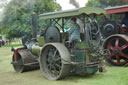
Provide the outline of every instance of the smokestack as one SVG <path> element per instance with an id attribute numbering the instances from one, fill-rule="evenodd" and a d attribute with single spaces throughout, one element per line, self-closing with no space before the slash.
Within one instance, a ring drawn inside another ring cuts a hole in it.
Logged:
<path id="1" fill-rule="evenodd" d="M 77 0 L 71 0 L 68 2 L 77 8 L 79 8 L 80 7 L 78 2 L 75 1 Z"/>
<path id="2" fill-rule="evenodd" d="M 32 39 L 36 41 L 37 35 L 37 16 L 34 12 L 32 15 L 31 13 L 32 20 L 31 24 L 32 22 Z"/>

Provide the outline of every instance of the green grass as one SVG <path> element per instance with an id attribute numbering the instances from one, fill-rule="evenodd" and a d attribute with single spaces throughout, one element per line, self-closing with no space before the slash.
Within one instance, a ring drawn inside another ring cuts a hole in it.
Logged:
<path id="1" fill-rule="evenodd" d="M 69 76 L 64 79 L 57 81 L 51 81 L 44 78 L 40 70 L 30 71 L 31 72 L 17 73 L 15 72 L 11 64 L 10 64 L 12 57 L 12 52 L 10 51 L 11 47 L 4 47 L 0 48 L 0 85 L 128 85 L 128 67 L 117 67 L 107 66 L 107 72 L 105 73 L 100 73 L 98 72 L 94 75 L 84 77 L 78 76 Z"/>
<path id="2" fill-rule="evenodd" d="M 5 47 L 19 47 L 23 46 L 21 42 L 22 41 L 18 42 L 12 42 L 9 44 L 3 46 Z"/>
<path id="3" fill-rule="evenodd" d="M 21 44 L 13 44 L 15 45 L 11 44 L 10 45 L 6 45 L 3 47 L 19 47 L 23 45 Z"/>

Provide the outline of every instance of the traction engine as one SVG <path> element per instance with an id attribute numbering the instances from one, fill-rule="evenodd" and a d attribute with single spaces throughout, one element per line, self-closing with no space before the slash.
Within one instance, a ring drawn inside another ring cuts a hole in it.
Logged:
<path id="1" fill-rule="evenodd" d="M 97 22 L 95 17 L 98 15 L 102 15 L 105 14 L 105 10 L 100 8 L 86 7 L 83 8 L 75 9 L 74 10 L 62 11 L 46 13 L 38 15 L 41 19 L 47 20 L 51 23 L 50 24 L 46 29 L 41 32 L 40 36 L 37 37 L 37 32 L 36 34 L 37 26 L 37 16 L 36 14 L 32 14 L 32 39 L 30 40 L 29 41 L 27 37 L 23 37 L 22 41 L 24 46 L 24 47 L 19 48 L 15 49 L 11 49 L 14 51 L 12 62 L 13 67 L 16 72 L 23 72 L 38 69 L 40 68 L 42 73 L 47 79 L 52 80 L 56 80 L 64 78 L 69 75 L 71 74 L 84 75 L 88 75 L 95 74 L 98 70 L 103 73 L 104 69 L 104 65 L 102 59 L 99 57 L 102 56 L 100 47 L 101 43 L 101 34 L 98 23 Z M 68 23 L 68 21 L 73 17 L 75 17 L 83 22 L 83 33 L 81 33 L 81 41 L 79 42 L 68 42 L 69 37 L 68 32 L 64 31 L 66 23 Z M 90 15 L 93 15 L 93 18 L 90 18 Z M 94 10 L 98 10 L 99 11 L 96 11 Z M 93 10 L 93 11 L 89 11 L 92 10 Z M 92 37 L 94 36 L 95 38 Z"/>
<path id="2" fill-rule="evenodd" d="M 126 25 L 128 22 L 128 18 L 125 16 L 128 16 L 127 13 L 128 15 L 128 6 L 126 5 L 122 6 L 120 6 L 114 7 L 106 8 L 107 13 L 109 16 L 109 20 L 106 20 L 103 25 L 101 29 L 102 31 L 102 33 L 105 39 L 104 43 L 103 47 L 104 45 L 104 49 L 108 49 L 108 56 L 105 56 L 106 61 L 112 65 L 117 66 L 123 66 L 128 64 L 128 27 Z"/>

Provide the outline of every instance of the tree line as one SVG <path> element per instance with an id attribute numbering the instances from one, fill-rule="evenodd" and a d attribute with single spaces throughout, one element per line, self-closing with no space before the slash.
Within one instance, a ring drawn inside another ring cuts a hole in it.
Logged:
<path id="1" fill-rule="evenodd" d="M 3 17 L 1 21 L 0 22 L 0 34 L 6 34 L 8 39 L 20 38 L 25 35 L 30 36 L 31 36 L 31 13 L 35 12 L 37 15 L 40 14 L 48 12 L 56 11 L 61 10 L 61 6 L 55 1 L 57 0 L 9 0 L 11 1 L 5 4 L 7 5 L 4 5 L 4 12 L 2 17 Z M 110 6 L 120 5 L 127 4 L 127 0 L 88 0 L 88 3 L 84 5 L 87 6 L 101 7 L 104 8 Z M 44 25 L 48 25 L 46 23 L 40 20 L 38 24 L 39 24 L 38 28 L 40 28 L 37 30 L 41 30 L 41 27 L 44 23 Z M 8 0 L 3 0 L 4 2 Z"/>
<path id="2" fill-rule="evenodd" d="M 4 11 L 3 16 L 4 14 L 2 21 L 0 23 L 0 33 L 2 34 L 6 34 L 8 39 L 20 38 L 21 37 L 25 35 L 30 36 L 31 36 L 31 15 L 34 11 L 37 15 L 39 14 L 47 12 L 49 12 L 61 10 L 61 6 L 57 3 L 56 2 L 55 0 L 12 0 L 4 7 Z M 40 22 L 39 25 L 39 29 L 43 23 Z"/>

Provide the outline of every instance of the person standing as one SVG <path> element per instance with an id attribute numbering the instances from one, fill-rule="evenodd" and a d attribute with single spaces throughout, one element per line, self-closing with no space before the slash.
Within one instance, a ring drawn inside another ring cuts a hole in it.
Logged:
<path id="1" fill-rule="evenodd" d="M 2 43 L 0 39 L 0 48 Z"/>
<path id="2" fill-rule="evenodd" d="M 79 41 L 81 41 L 80 36 L 80 27 L 76 22 L 76 18 L 71 18 L 72 24 L 73 25 L 69 28 L 69 32 L 68 30 L 70 36 L 69 40 L 70 42 L 75 41 L 81 42 Z"/>

